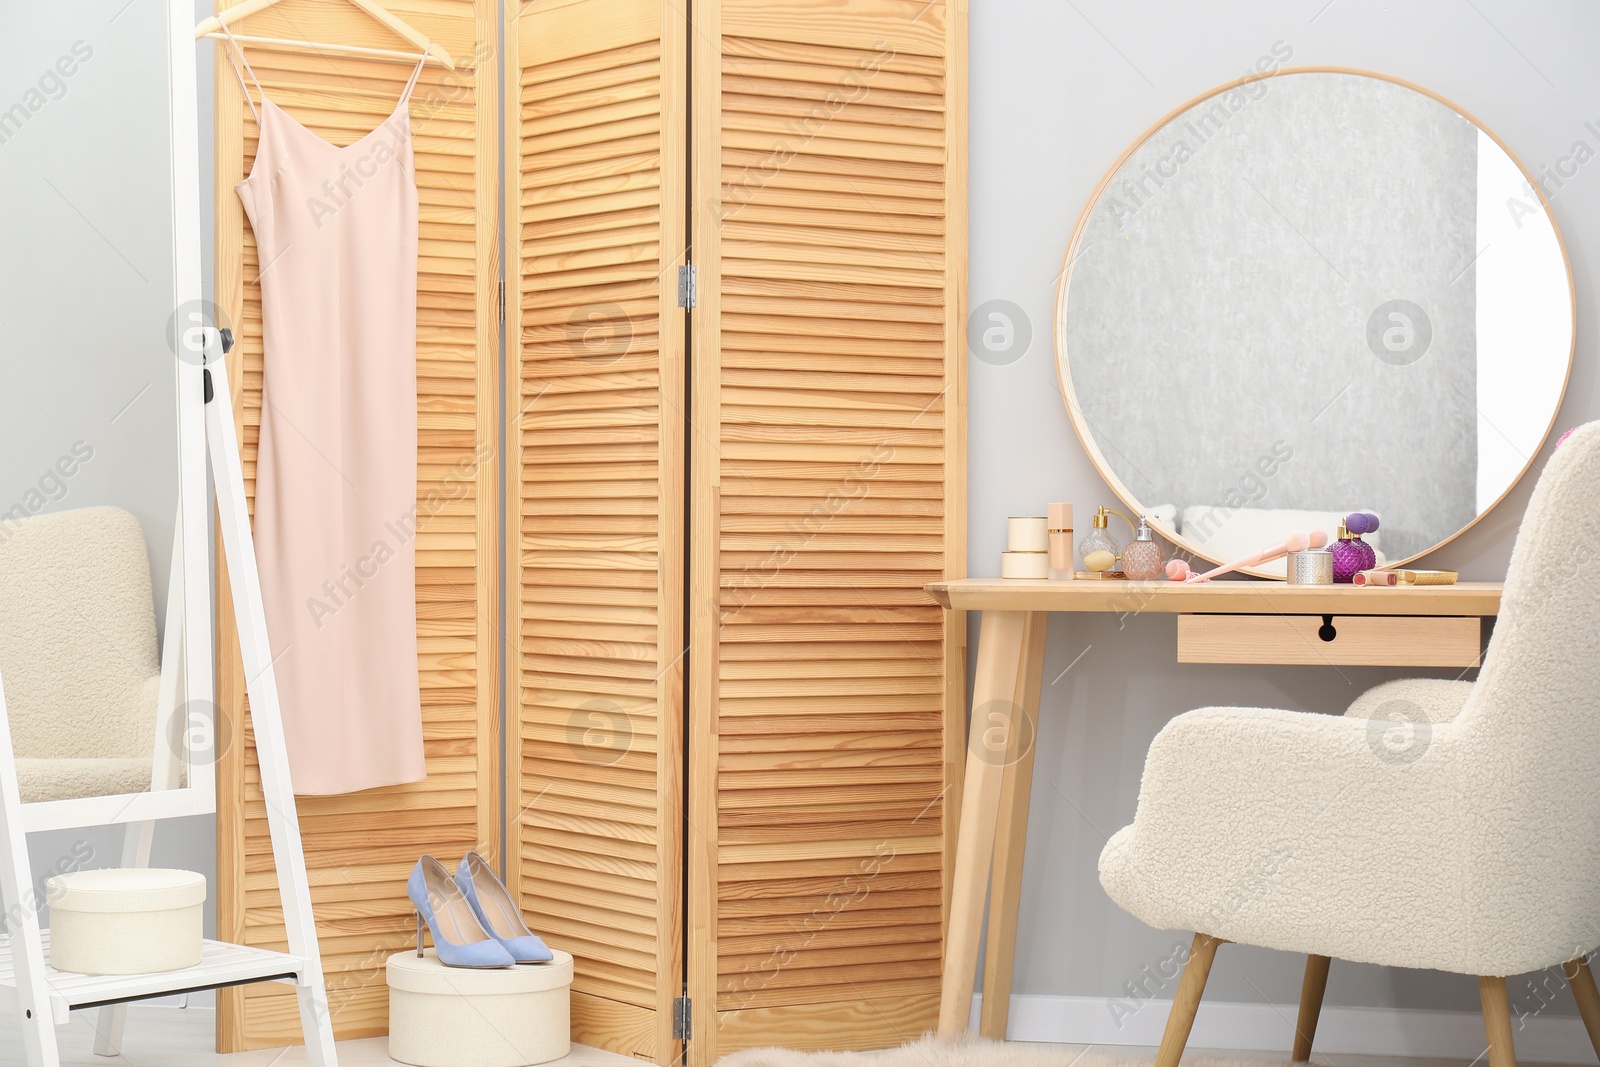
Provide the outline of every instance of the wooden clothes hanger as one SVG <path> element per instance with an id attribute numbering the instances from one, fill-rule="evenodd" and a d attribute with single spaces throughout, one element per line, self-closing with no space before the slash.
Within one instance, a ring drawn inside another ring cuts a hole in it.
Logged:
<path id="1" fill-rule="evenodd" d="M 448 52 L 374 0 L 347 0 L 352 4 L 418 48 L 427 61 L 436 63 L 450 70 L 457 70 L 456 65 Z M 421 57 L 417 54 L 386 49 L 284 38 L 265 37 L 234 34 L 235 39 L 241 42 L 273 46 L 285 46 L 297 49 L 313 48 L 319 51 L 380 58 L 414 60 Z M 224 16 L 229 30 L 244 19 L 277 4 L 282 0 L 246 0 L 202 22 L 196 28 L 194 37 L 223 39 Z"/>

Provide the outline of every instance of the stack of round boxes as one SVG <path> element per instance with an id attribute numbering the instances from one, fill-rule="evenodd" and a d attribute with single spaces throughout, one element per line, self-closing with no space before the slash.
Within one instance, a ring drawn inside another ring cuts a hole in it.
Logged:
<path id="1" fill-rule="evenodd" d="M 1001 553 L 1001 578 L 1006 579 L 1032 579 L 1043 580 L 1048 577 L 1049 543 L 1046 516 L 1010 517 L 1008 521 L 1008 551 Z"/>

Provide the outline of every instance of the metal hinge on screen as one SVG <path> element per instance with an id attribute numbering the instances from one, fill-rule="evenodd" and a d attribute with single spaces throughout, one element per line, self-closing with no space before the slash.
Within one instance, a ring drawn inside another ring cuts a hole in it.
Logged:
<path id="1" fill-rule="evenodd" d="M 677 1040 L 689 1040 L 692 1036 L 692 999 L 686 996 L 681 996 L 674 999 L 673 1012 L 673 1037 Z"/>
<path id="2" fill-rule="evenodd" d="M 696 267 L 692 265 L 678 266 L 677 279 L 677 306 L 691 309 L 696 306 L 697 294 L 697 286 Z"/>
<path id="3" fill-rule="evenodd" d="M 498 320 L 503 326 L 506 320 L 506 285 L 504 279 L 501 279 L 498 287 Z"/>

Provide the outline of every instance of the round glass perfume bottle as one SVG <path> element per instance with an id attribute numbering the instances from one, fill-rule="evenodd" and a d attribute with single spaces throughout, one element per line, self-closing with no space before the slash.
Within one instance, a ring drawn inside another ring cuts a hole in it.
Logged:
<path id="1" fill-rule="evenodd" d="M 1333 581 L 1339 584 L 1351 584 L 1355 574 L 1376 567 L 1376 553 L 1373 547 L 1361 539 L 1363 534 L 1375 532 L 1379 526 L 1379 517 L 1369 512 L 1359 512 L 1348 515 L 1339 525 L 1335 542 L 1329 547 L 1333 557 Z"/>
<path id="2" fill-rule="evenodd" d="M 1086 570 L 1097 573 L 1112 570 L 1122 551 L 1121 546 L 1109 532 L 1109 510 L 1102 505 L 1091 519 L 1092 529 L 1078 544 L 1079 556 Z"/>
<path id="3" fill-rule="evenodd" d="M 1155 541 L 1147 516 L 1141 516 L 1136 530 L 1135 537 L 1122 551 L 1123 570 L 1130 580 L 1151 581 L 1162 577 L 1165 563 L 1165 555 L 1159 543 Z"/>

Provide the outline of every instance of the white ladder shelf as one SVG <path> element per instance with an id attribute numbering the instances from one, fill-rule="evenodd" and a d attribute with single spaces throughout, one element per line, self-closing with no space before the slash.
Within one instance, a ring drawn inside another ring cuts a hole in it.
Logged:
<path id="1" fill-rule="evenodd" d="M 242 475 L 224 355 L 232 340 L 208 327 L 199 360 L 179 367 L 179 387 L 205 391 L 204 449 L 210 461 L 222 538 L 239 636 L 259 768 L 285 924 L 287 953 L 208 940 L 200 965 L 182 970 L 132 976 L 87 976 L 56 971 L 48 965 L 49 932 L 42 929 L 25 835 L 31 831 L 123 823 L 128 829 L 123 858 L 124 866 L 147 866 L 154 820 L 215 809 L 214 790 L 179 789 L 181 768 L 168 746 L 179 667 L 166 659 L 188 657 L 204 628 L 184 624 L 184 617 L 201 617 L 196 601 L 205 605 L 204 558 L 192 513 L 180 515 L 168 617 L 151 793 L 22 804 L 3 685 L 0 679 L 0 891 L 9 907 L 0 944 L 0 1005 L 19 1015 L 28 1067 L 61 1067 L 55 1029 L 75 1010 L 99 1008 L 97 1055 L 118 1054 L 126 1002 L 265 981 L 286 982 L 296 990 L 309 1067 L 338 1067 L 332 1025 L 320 957 Z M 205 497 L 191 490 L 186 500 Z M 198 572 L 202 589 L 192 589 Z"/>
<path id="2" fill-rule="evenodd" d="M 69 1011 L 110 1006 L 148 998 L 189 993 L 267 981 L 295 982 L 307 961 L 281 952 L 206 940 L 200 965 L 170 972 L 130 976 L 97 976 L 66 973 L 46 966 L 45 979 L 50 991 L 50 1015 L 55 1026 L 65 1025 Z M 0 939 L 0 1007 L 15 1011 L 18 1005 L 18 980 L 12 957 L 11 938 Z M 42 944 L 48 959 L 50 936 L 48 930 L 41 931 Z"/>

